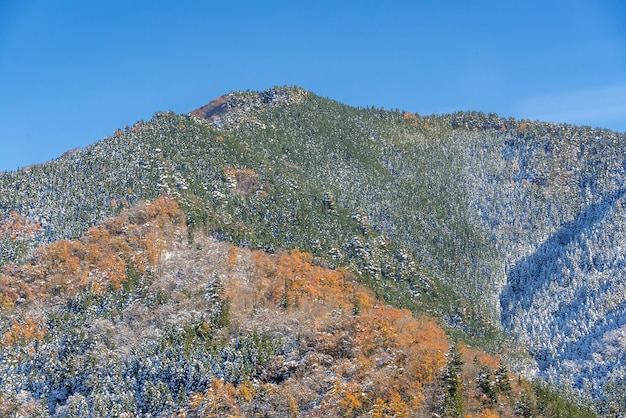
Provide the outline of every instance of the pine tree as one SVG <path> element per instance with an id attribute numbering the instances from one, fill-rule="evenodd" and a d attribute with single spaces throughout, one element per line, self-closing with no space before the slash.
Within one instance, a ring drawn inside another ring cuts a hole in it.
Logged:
<path id="1" fill-rule="evenodd" d="M 460 351 L 454 344 L 448 354 L 448 362 L 443 374 L 442 380 L 443 392 L 441 411 L 443 417 L 450 418 L 459 418 L 463 416 L 463 391 L 462 374 L 463 362 Z"/>

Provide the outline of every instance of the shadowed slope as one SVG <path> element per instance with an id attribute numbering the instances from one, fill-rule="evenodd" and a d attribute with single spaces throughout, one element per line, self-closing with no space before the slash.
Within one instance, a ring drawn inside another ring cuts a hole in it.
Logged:
<path id="1" fill-rule="evenodd" d="M 576 388 L 589 390 L 589 379 L 595 379 L 593 391 L 597 394 L 604 383 L 612 377 L 617 378 L 624 368 L 622 356 L 615 356 L 610 347 L 616 344 L 623 345 L 613 334 L 615 330 L 624 328 L 626 305 L 619 296 L 619 285 L 623 280 L 626 265 L 621 258 L 604 257 L 593 252 L 605 242 L 610 242 L 602 249 L 608 254 L 619 251 L 620 241 L 615 242 L 611 229 L 614 217 L 620 216 L 621 200 L 626 194 L 626 189 L 619 189 L 600 202 L 588 206 L 574 219 L 561 227 L 530 255 L 522 259 L 509 271 L 507 284 L 501 294 L 501 321 L 506 330 L 528 342 L 541 374 L 560 384 L 571 384 Z"/>

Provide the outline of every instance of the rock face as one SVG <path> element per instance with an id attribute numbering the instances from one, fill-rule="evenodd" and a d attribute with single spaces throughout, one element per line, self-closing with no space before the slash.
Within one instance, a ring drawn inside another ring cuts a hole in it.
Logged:
<path id="1" fill-rule="evenodd" d="M 301 102 L 305 96 L 310 94 L 303 89 L 296 87 L 276 87 L 259 92 L 233 92 L 219 97 L 213 100 L 206 105 L 196 109 L 188 114 L 210 122 L 215 128 L 229 130 L 245 121 L 250 121 L 251 114 L 262 107 L 289 104 L 297 104 Z"/>
<path id="2" fill-rule="evenodd" d="M 225 115 L 228 111 L 230 107 L 229 104 L 229 94 L 225 94 L 213 100 L 206 105 L 196 109 L 189 114 L 200 118 L 209 120 L 213 122 L 219 119 Z"/>

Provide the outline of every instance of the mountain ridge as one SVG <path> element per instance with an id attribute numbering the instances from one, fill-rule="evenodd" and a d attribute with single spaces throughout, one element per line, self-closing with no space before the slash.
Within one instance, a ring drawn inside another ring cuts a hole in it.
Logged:
<path id="1" fill-rule="evenodd" d="M 304 96 L 310 93 L 300 87 L 280 88 L 275 87 L 261 92 L 232 92 L 212 100 L 206 105 L 195 109 L 187 114 L 211 121 L 212 125 L 218 129 L 227 129 L 241 123 L 239 117 L 245 117 L 246 113 L 265 107 L 271 106 L 297 104 L 301 102 Z"/>
<path id="2" fill-rule="evenodd" d="M 149 122 L 142 121 L 100 142 L 49 163 L 0 176 L 0 206 L 6 222 L 12 210 L 42 227 L 32 235 L 2 237 L 2 263 L 26 260 L 38 244 L 79 236 L 89 227 L 139 201 L 168 193 L 178 200 L 186 213 L 190 237 L 201 234 L 269 252 L 299 248 L 312 253 L 330 266 L 349 268 L 386 302 L 418 312 L 432 312 L 444 321 L 450 332 L 496 350 L 506 341 L 498 328 L 528 343 L 535 367 L 523 356 L 510 358 L 517 368 L 606 403 L 608 387 L 624 389 L 624 359 L 614 353 L 622 347 L 620 318 L 625 309 L 618 292 L 625 278 L 619 243 L 626 239 L 620 199 L 625 178 L 622 150 L 626 141 L 625 135 L 605 130 L 518 120 L 475 112 L 422 116 L 406 112 L 348 107 L 293 86 L 257 92 L 231 92 L 184 116 L 161 111 Z M 561 332 L 565 328 L 583 344 L 576 346 Z M 553 319 L 551 306 L 559 306 L 558 321 Z M 526 292 L 518 292 L 514 281 L 523 282 Z M 549 283 L 547 289 L 535 288 L 532 283 Z M 586 361 L 576 366 L 579 353 Z"/>

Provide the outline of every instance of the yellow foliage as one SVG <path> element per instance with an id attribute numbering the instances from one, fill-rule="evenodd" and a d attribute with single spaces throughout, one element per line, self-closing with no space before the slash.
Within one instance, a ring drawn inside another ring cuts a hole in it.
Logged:
<path id="1" fill-rule="evenodd" d="M 239 385 L 236 390 L 236 397 L 240 400 L 246 402 L 250 401 L 256 397 L 256 392 L 257 392 L 252 383 L 249 379 L 247 379 Z"/>
<path id="2" fill-rule="evenodd" d="M 375 403 L 373 407 L 370 412 L 370 415 L 374 418 L 382 418 L 388 416 L 389 416 L 387 409 L 387 405 L 385 401 L 381 398 L 377 398 Z"/>
<path id="3" fill-rule="evenodd" d="M 289 414 L 291 418 L 295 418 L 298 416 L 299 410 L 298 403 L 294 396 L 292 394 L 288 394 L 289 408 Z"/>
<path id="4" fill-rule="evenodd" d="M 410 410 L 409 406 L 402 398 L 397 392 L 393 392 L 390 397 L 389 406 L 389 412 L 392 416 L 400 418 L 405 418 L 409 416 Z"/>
<path id="5" fill-rule="evenodd" d="M 342 410 L 343 414 L 347 416 L 351 416 L 357 410 L 362 407 L 361 396 L 362 389 L 358 385 L 354 384 L 346 384 L 338 382 L 335 385 L 335 390 L 340 397 L 339 404 Z"/>
<path id="6" fill-rule="evenodd" d="M 9 310 L 13 308 L 15 303 L 13 299 L 9 295 L 1 293 L 0 294 L 0 309 L 4 309 Z"/>
<path id="7" fill-rule="evenodd" d="M 199 393 L 194 393 L 189 396 L 187 405 L 189 409 L 193 410 L 197 410 L 201 407 L 204 400 L 204 398 L 203 394 Z"/>

